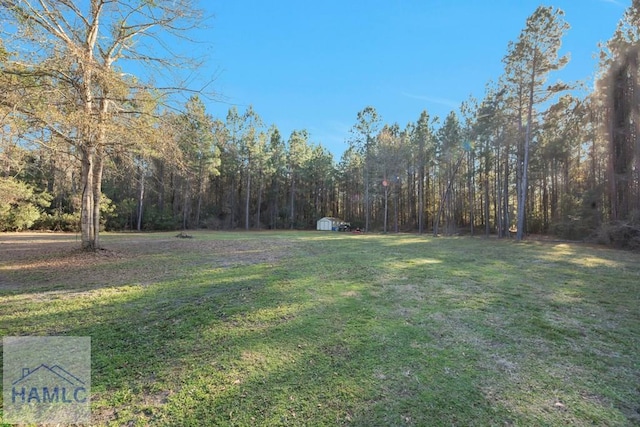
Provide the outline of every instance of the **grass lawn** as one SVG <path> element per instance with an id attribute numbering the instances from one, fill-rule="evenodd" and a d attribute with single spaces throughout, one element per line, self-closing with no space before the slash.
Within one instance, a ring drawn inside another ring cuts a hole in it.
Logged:
<path id="1" fill-rule="evenodd" d="M 75 234 L 0 234 L 0 336 L 37 335 L 92 336 L 92 411 L 94 424 L 190 426 L 215 425 L 483 426 L 496 425 L 581 425 L 640 426 L 640 254 L 576 244 L 487 240 L 482 238 L 439 238 L 411 235 L 361 235 L 325 232 L 271 232 L 249 233 L 193 232 L 191 239 L 177 239 L 175 233 L 105 234 L 102 241 L 108 250 L 95 254 L 79 254 Z"/>

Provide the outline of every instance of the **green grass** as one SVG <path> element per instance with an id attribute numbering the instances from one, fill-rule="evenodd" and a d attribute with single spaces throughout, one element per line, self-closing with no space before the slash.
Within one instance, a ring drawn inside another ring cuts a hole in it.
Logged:
<path id="1" fill-rule="evenodd" d="M 640 255 L 577 244 L 485 240 L 480 238 L 438 238 L 410 235 L 362 235 L 310 232 L 214 233 L 194 231 L 192 239 L 175 239 L 175 233 L 137 234 L 107 234 L 102 241 L 112 251 L 91 257 L 66 250 L 4 257 L 16 235 L 1 236 L 0 257 L 0 335 L 76 335 L 92 337 L 92 413 L 96 425 L 332 425 L 375 426 L 602 425 L 613 426 L 640 425 Z M 43 235 L 62 248 L 74 248 L 73 236 Z"/>

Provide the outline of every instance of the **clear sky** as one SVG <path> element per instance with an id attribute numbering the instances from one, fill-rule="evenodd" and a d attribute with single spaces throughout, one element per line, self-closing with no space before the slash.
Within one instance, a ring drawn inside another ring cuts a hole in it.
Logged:
<path id="1" fill-rule="evenodd" d="M 224 120 L 230 105 L 236 105 L 241 112 L 251 104 L 267 125 L 276 124 L 286 140 L 293 129 L 308 129 L 313 143 L 320 143 L 334 153 L 337 161 L 347 146 L 346 140 L 360 110 L 370 104 L 375 107 L 385 123 L 399 123 L 402 128 L 410 121 L 416 121 L 423 109 L 442 119 L 471 95 L 482 100 L 487 82 L 499 79 L 503 71 L 502 59 L 506 54 L 508 41 L 515 41 L 524 27 L 526 19 L 540 4 L 556 6 L 564 10 L 571 28 L 563 41 L 562 53 L 570 53 L 571 61 L 558 77 L 564 81 L 585 80 L 591 85 L 597 62 L 595 58 L 598 42 L 609 40 L 630 0 L 557 0 L 550 2 L 530 0 L 327 0 L 314 2 L 297 0 L 239 0 L 217 1 L 203 0 L 200 5 L 215 17 L 208 21 L 210 27 L 196 36 L 204 41 L 208 52 L 207 67 L 199 72 L 206 76 L 217 75 L 213 86 L 222 102 L 207 101 L 208 112 Z"/>

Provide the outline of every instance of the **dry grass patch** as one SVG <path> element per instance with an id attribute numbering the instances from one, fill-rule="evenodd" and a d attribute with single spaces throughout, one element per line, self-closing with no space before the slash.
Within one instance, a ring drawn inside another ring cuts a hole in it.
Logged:
<path id="1" fill-rule="evenodd" d="M 266 263 L 275 264 L 285 257 L 290 256 L 294 249 L 294 243 L 285 239 L 235 240 L 224 240 L 212 239 L 212 233 L 195 232 L 192 239 L 178 239 L 174 233 L 133 234 L 105 234 L 103 241 L 104 248 L 95 252 L 85 252 L 78 249 L 79 244 L 72 235 L 50 233 L 8 233 L 2 235 L 0 249 L 0 290 L 24 290 L 26 284 L 31 288 L 62 287 L 67 289 L 115 286 L 131 283 L 149 284 L 162 280 L 174 279 L 204 268 L 211 269 Z"/>

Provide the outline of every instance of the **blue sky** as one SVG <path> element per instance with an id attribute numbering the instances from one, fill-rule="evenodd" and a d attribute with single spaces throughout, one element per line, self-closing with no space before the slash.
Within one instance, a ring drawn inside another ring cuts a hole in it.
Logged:
<path id="1" fill-rule="evenodd" d="M 565 19 L 572 27 L 563 41 L 562 53 L 570 53 L 571 61 L 558 77 L 565 81 L 586 80 L 589 85 L 596 70 L 597 43 L 609 39 L 630 0 L 559 0 L 543 3 L 533 0 L 395 0 L 377 1 L 351 0 L 312 2 L 296 0 L 251 0 L 206 1 L 200 3 L 214 17 L 208 21 L 209 27 L 196 36 L 206 42 L 200 45 L 207 53 L 206 66 L 200 72 L 205 77 L 217 75 L 213 87 L 219 94 L 219 102 L 207 101 L 208 112 L 224 120 L 230 105 L 237 105 L 240 112 L 251 104 L 267 125 L 276 124 L 285 138 L 295 129 L 308 129 L 313 143 L 320 143 L 334 153 L 337 161 L 347 146 L 346 140 L 360 110 L 370 104 L 376 108 L 385 123 L 397 122 L 403 127 L 410 121 L 416 121 L 423 109 L 442 119 L 471 95 L 482 100 L 487 82 L 499 79 L 503 71 L 502 59 L 506 54 L 508 42 L 515 41 L 524 27 L 526 18 L 541 4 L 559 7 L 566 12 Z"/>

